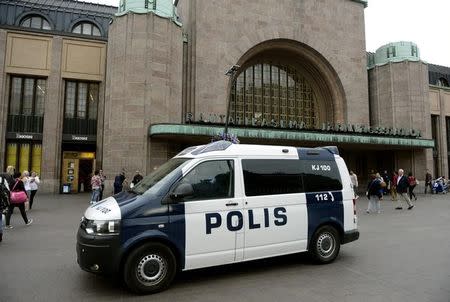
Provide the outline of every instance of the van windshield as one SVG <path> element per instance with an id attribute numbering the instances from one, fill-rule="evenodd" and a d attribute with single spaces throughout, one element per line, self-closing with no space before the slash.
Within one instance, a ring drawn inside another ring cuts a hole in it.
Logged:
<path id="1" fill-rule="evenodd" d="M 176 170 L 176 169 L 190 161 L 192 159 L 186 158 L 172 158 L 157 169 L 148 175 L 143 178 L 137 185 L 133 187 L 130 191 L 139 194 L 144 194 L 148 190 L 154 186 L 172 172 Z"/>

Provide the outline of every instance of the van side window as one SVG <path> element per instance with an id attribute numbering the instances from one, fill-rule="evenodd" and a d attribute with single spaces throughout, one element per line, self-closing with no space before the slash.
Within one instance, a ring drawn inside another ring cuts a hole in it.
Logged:
<path id="1" fill-rule="evenodd" d="M 194 201 L 211 199 L 230 198 L 234 198 L 234 162 L 231 160 L 219 160 L 215 161 L 209 161 L 201 163 L 192 169 L 181 181 L 183 183 L 188 183 L 192 185 L 194 192 L 193 196 L 187 197 L 186 196 L 185 201 Z"/>
<path id="2" fill-rule="evenodd" d="M 312 192 L 331 191 L 342 190 L 342 185 L 340 177 L 339 170 L 335 161 L 313 160 L 301 160 L 302 164 L 303 178 L 305 189 L 306 192 Z"/>
<path id="3" fill-rule="evenodd" d="M 257 159 L 244 159 L 242 161 L 245 191 L 246 196 L 274 195 L 283 194 L 301 193 L 303 190 L 301 175 L 301 168 L 299 160 Z"/>

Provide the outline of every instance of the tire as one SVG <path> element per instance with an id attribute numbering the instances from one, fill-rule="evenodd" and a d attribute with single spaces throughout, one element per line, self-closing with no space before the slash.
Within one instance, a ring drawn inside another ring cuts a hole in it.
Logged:
<path id="1" fill-rule="evenodd" d="M 159 292 L 168 288 L 176 274 L 176 259 L 171 249 L 164 245 L 159 243 L 147 243 L 137 248 L 130 253 L 125 262 L 123 273 L 125 283 L 130 290 L 138 294 L 147 294 Z"/>
<path id="2" fill-rule="evenodd" d="M 331 226 L 326 225 L 319 228 L 315 233 L 310 243 L 309 250 L 310 254 L 314 261 L 320 264 L 325 264 L 333 262 L 339 254 L 340 246 L 340 238 L 339 234 L 335 228 Z"/>

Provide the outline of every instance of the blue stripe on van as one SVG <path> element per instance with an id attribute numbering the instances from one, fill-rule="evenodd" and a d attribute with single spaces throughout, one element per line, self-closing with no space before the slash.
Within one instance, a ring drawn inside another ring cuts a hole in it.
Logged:
<path id="1" fill-rule="evenodd" d="M 185 213 L 185 204 L 182 202 L 178 203 L 169 205 L 169 223 L 167 233 L 168 236 L 171 240 L 176 246 L 180 254 L 180 268 L 183 269 L 185 268 L 186 232 Z"/>
<path id="2" fill-rule="evenodd" d="M 320 225 L 328 223 L 335 223 L 339 225 L 343 229 L 344 223 L 344 219 L 343 196 L 341 191 L 335 191 L 331 192 L 318 192 L 306 193 L 307 206 L 308 218 L 308 245 L 314 233 Z"/>

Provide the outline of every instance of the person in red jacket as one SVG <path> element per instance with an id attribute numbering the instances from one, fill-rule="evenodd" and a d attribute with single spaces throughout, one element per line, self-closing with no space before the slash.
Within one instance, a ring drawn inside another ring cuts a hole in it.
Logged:
<path id="1" fill-rule="evenodd" d="M 393 171 L 392 179 L 391 184 L 390 190 L 391 198 L 392 201 L 397 201 L 397 185 L 398 175 L 396 171 Z"/>
<path id="2" fill-rule="evenodd" d="M 416 179 L 413 175 L 412 172 L 409 172 L 408 177 L 408 182 L 409 186 L 408 190 L 411 201 L 414 195 L 415 200 L 417 200 L 417 198 L 413 191 L 417 184 L 417 180 Z"/>

